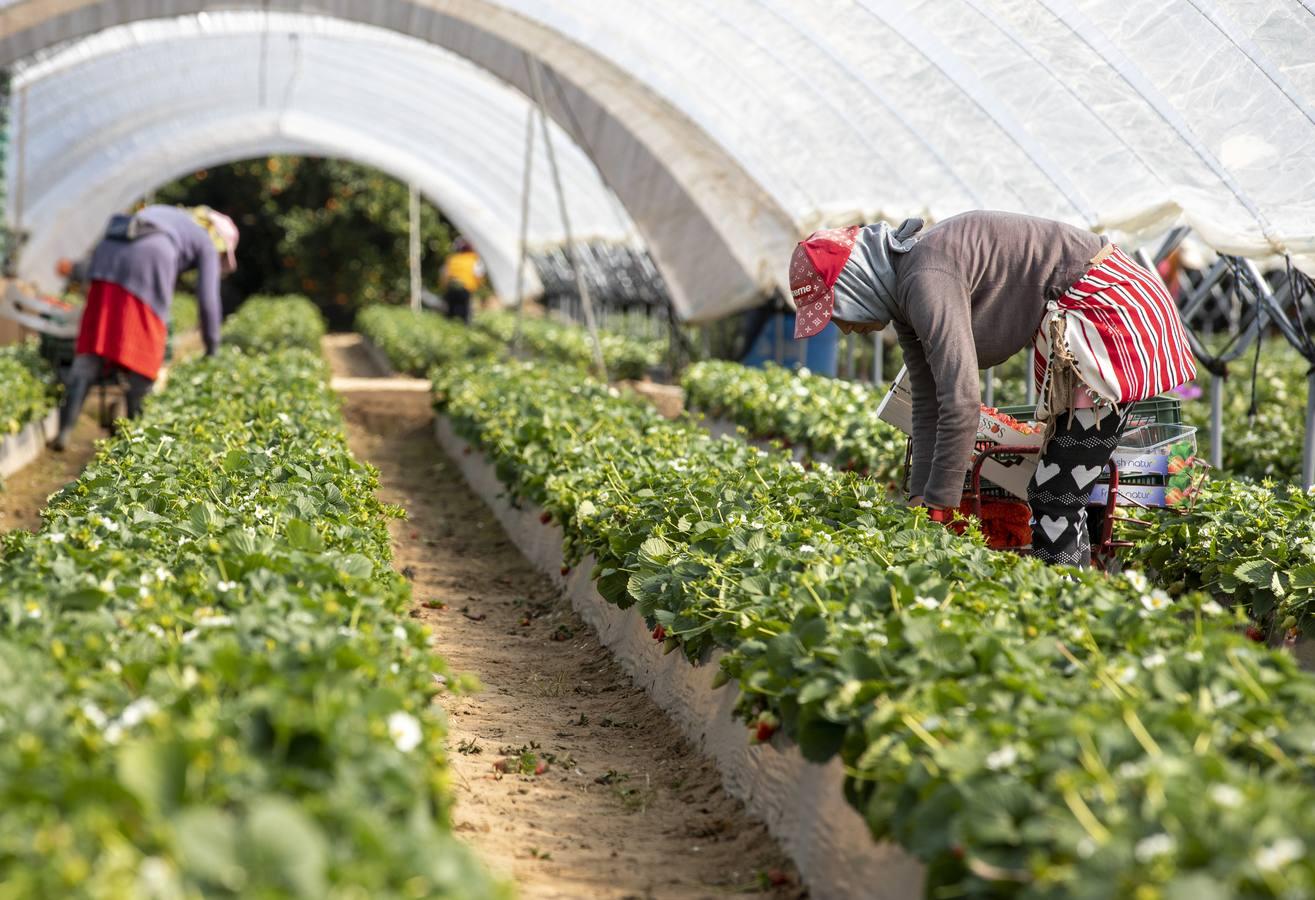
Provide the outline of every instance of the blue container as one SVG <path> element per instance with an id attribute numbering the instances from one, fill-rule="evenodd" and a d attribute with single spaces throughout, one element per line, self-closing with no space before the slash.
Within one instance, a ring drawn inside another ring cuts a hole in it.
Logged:
<path id="1" fill-rule="evenodd" d="M 800 341 L 793 340 L 795 317 L 793 313 L 780 314 L 768 322 L 743 361 L 745 365 L 761 367 L 766 363 L 780 360 L 782 365 L 793 369 L 803 365 L 816 374 L 836 377 L 838 370 L 838 349 L 840 332 L 832 323 L 821 332 L 812 338 Z M 781 339 L 781 356 L 777 354 L 778 334 Z"/>

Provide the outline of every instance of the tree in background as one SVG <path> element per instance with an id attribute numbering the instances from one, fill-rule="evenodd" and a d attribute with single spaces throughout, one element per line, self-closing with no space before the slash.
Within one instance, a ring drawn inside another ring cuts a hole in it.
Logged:
<path id="1" fill-rule="evenodd" d="M 374 303 L 407 303 L 410 291 L 408 256 L 409 200 L 407 185 L 370 167 L 344 161 L 318 158 L 277 156 L 243 161 L 197 172 L 156 191 L 155 202 L 186 205 L 207 204 L 232 216 L 242 230 L 237 271 L 225 284 L 225 304 L 231 308 L 251 294 L 304 294 L 320 305 L 332 327 L 349 327 L 358 308 Z M 456 231 L 437 209 L 426 202 L 421 206 L 422 280 L 426 289 L 436 290 L 438 274 Z"/>

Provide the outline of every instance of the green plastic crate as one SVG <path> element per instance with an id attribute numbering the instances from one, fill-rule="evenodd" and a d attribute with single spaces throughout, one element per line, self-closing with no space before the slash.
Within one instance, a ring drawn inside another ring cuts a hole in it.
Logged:
<path id="1" fill-rule="evenodd" d="M 1181 401 L 1177 398 L 1162 395 L 1135 403 L 1129 419 L 1129 429 L 1149 424 L 1182 424 Z M 999 408 L 1001 412 L 1023 421 L 1030 421 L 1035 417 L 1036 405 L 1020 405 Z"/>

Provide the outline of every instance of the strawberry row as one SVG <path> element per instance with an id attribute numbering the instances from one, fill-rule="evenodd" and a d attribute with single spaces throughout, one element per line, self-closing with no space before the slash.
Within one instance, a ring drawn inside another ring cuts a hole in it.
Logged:
<path id="1" fill-rule="evenodd" d="M 0 565 L 0 796 L 0 882 L 6 896 L 486 897 L 502 893 L 450 834 L 442 722 L 430 699 L 451 677 L 407 615 L 408 587 L 391 569 L 387 519 L 400 513 L 375 499 L 375 474 L 350 456 L 322 360 L 296 349 L 260 358 L 225 349 L 215 358 L 182 364 L 140 421 L 125 424 L 78 480 L 51 499 L 41 531 L 8 535 Z"/>
<path id="2" fill-rule="evenodd" d="M 316 305 L 306 297 L 293 295 L 279 297 L 261 296 L 249 298 L 223 323 L 223 342 L 250 352 L 267 352 L 273 350 L 294 347 L 317 353 L 325 330 L 324 322 Z"/>
<path id="3" fill-rule="evenodd" d="M 825 377 L 772 365 L 757 369 L 726 361 L 704 361 L 691 365 L 681 376 L 688 410 L 723 419 L 744 427 L 754 438 L 780 441 L 787 447 L 801 447 L 810 455 L 827 459 L 841 468 L 858 471 L 893 487 L 901 482 L 907 439 L 901 431 L 876 417 L 883 393 L 867 384 Z"/>
<path id="4" fill-rule="evenodd" d="M 787 458 L 669 421 L 574 373 L 518 364 L 454 366 L 436 373 L 436 402 L 460 434 L 483 449 L 512 494 L 539 505 L 564 527 L 568 557 L 594 559 L 597 589 L 610 603 L 639 609 L 662 639 L 696 663 L 720 649 L 722 680 L 738 684 L 737 710 L 761 740 L 779 730 L 816 762 L 840 755 L 847 769 L 847 798 L 865 817 L 875 838 L 896 840 L 928 864 L 929 891 L 984 896 L 1294 896 L 1315 891 L 1315 731 L 1315 683 L 1290 660 L 1242 638 L 1235 618 L 1199 593 L 1170 598 L 1136 573 L 1113 579 L 986 551 L 977 537 L 957 538 L 915 512 L 886 503 L 884 489 L 821 464 L 808 472 Z"/>
<path id="5" fill-rule="evenodd" d="M 397 371 L 422 377 L 432 368 L 465 359 L 492 356 L 501 351 L 502 344 L 488 335 L 451 319 L 425 312 L 414 312 L 409 309 L 376 305 L 364 308 L 357 316 L 353 327 L 378 347 Z"/>
<path id="6" fill-rule="evenodd" d="M 1206 589 L 1221 600 L 1241 604 L 1262 629 L 1272 624 L 1274 636 L 1290 639 L 1311 630 L 1315 607 L 1315 497 L 1284 485 L 1259 485 L 1219 478 L 1205 489 L 1194 509 L 1147 515 L 1149 526 L 1135 530 L 1136 545 L 1128 557 L 1150 569 L 1172 594 L 1187 589 Z M 725 362 L 703 362 L 689 368 L 683 378 L 688 408 L 740 424 L 754 437 L 775 439 L 894 484 L 899 480 L 905 453 L 905 436 L 875 415 L 883 394 L 869 386 L 769 366 L 760 370 Z M 1272 389 L 1283 380 L 1271 370 L 1265 383 Z M 1277 366 L 1283 354 L 1275 354 L 1268 363 Z"/>
<path id="7" fill-rule="evenodd" d="M 545 360 L 559 362 L 587 369 L 592 365 L 593 353 L 589 337 L 584 328 L 551 320 L 550 318 L 522 317 L 519 327 L 521 345 L 531 354 Z M 663 341 L 650 338 L 639 338 L 603 331 L 600 335 L 603 357 L 610 377 L 614 379 L 643 379 L 650 370 L 661 363 L 666 346 Z M 516 314 L 505 311 L 483 312 L 475 318 L 475 327 L 508 346 L 513 340 L 517 332 Z"/>
<path id="8" fill-rule="evenodd" d="M 29 342 L 0 348 L 0 438 L 18 432 L 29 424 L 42 418 L 57 404 L 59 387 L 51 369 L 38 352 L 35 343 Z"/>

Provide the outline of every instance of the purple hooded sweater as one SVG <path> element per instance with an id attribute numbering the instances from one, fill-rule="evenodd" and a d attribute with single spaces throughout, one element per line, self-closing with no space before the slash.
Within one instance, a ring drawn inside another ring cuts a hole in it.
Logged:
<path id="1" fill-rule="evenodd" d="M 192 269 L 197 269 L 197 296 L 202 334 L 207 353 L 214 353 L 218 347 L 222 311 L 219 292 L 220 272 L 220 257 L 206 229 L 196 222 L 188 210 L 172 206 L 154 205 L 137 212 L 137 218 L 152 227 L 152 232 L 132 241 L 102 240 L 93 253 L 87 269 L 87 279 L 112 283 L 124 289 L 148 305 L 165 324 L 169 324 L 175 286 L 179 275 Z"/>

